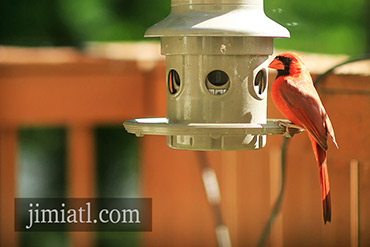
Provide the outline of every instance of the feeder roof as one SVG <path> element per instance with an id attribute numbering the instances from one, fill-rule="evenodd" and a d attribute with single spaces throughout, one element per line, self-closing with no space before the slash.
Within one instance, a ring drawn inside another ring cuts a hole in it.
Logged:
<path id="1" fill-rule="evenodd" d="M 290 37 L 289 31 L 284 27 L 268 18 L 263 11 L 263 2 L 256 0 L 248 0 L 249 4 L 205 4 L 183 4 L 179 1 L 173 1 L 171 13 L 163 20 L 149 28 L 145 33 L 145 37 L 187 36 L 241 36 L 264 37 Z"/>

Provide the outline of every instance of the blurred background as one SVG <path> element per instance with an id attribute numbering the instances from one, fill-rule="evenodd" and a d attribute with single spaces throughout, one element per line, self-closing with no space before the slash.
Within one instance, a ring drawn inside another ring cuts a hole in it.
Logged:
<path id="1" fill-rule="evenodd" d="M 5 45 L 36 46 L 71 46 L 83 48 L 85 43 L 89 41 L 109 42 L 114 41 L 136 41 L 144 39 L 143 35 L 147 28 L 165 17 L 170 12 L 170 0 L 140 0 L 136 1 L 120 0 L 83 0 L 79 1 L 65 0 L 48 1 L 44 0 L 33 2 L 22 0 L 4 1 L 0 10 L 2 18 L 0 29 L 0 44 Z M 357 55 L 369 50 L 370 37 L 369 30 L 369 3 L 365 0 L 356 0 L 350 1 L 340 0 L 333 3 L 327 0 L 304 2 L 294 2 L 286 0 L 265 0 L 265 14 L 286 27 L 290 30 L 292 39 L 280 39 L 276 41 L 276 48 L 334 54 L 340 54 Z"/>
<path id="2" fill-rule="evenodd" d="M 147 46 L 142 44 L 144 33 L 147 28 L 167 16 L 170 10 L 170 0 L 61 0 L 47 1 L 10 0 L 1 2 L 0 13 L 0 91 L 13 93 L 12 99 L 0 92 L 1 114 L 15 110 L 8 116 L 0 117 L 5 137 L 10 125 L 16 139 L 15 196 L 20 197 L 71 197 L 69 174 L 73 172 L 69 162 L 76 164 L 81 161 L 72 159 L 70 144 L 89 149 L 84 153 L 92 156 L 93 168 L 85 168 L 93 173 L 93 189 L 86 189 L 88 195 L 99 197 L 130 197 L 151 196 L 156 201 L 154 189 L 157 180 L 150 179 L 151 174 L 159 174 L 164 167 L 143 168 L 150 159 L 156 160 L 156 156 L 144 148 L 158 143 L 166 150 L 164 139 L 148 139 L 147 143 L 125 132 L 121 124 L 126 119 L 147 116 L 165 116 L 165 88 L 148 83 L 165 81 L 163 58 L 160 57 L 157 43 Z M 340 55 L 339 63 L 345 58 L 360 56 L 370 52 L 370 3 L 366 0 L 309 1 L 265 0 L 265 11 L 267 16 L 289 29 L 292 38 L 274 40 L 275 48 L 282 50 L 296 50 L 308 53 L 318 53 Z M 40 115 L 27 115 L 26 109 L 32 99 L 61 97 L 62 101 L 69 101 L 58 87 L 48 96 L 49 91 L 42 91 L 43 85 L 52 85 L 56 81 L 69 87 L 83 81 L 87 81 L 76 93 L 92 92 L 92 98 L 85 99 L 84 95 L 67 95 L 76 98 L 80 97 L 84 105 L 91 105 L 91 114 L 79 122 L 74 122 L 83 111 L 76 105 L 58 112 L 58 105 L 30 105 L 35 108 L 42 107 Z M 41 233 L 19 233 L 18 246 L 72 246 L 68 233 L 45 232 Z M 110 233 L 98 232 L 93 238 L 96 246 L 140 246 L 143 242 L 140 233 Z M 160 239 L 147 235 L 147 246 L 171 246 L 171 237 Z M 132 97 L 127 100 L 114 101 L 104 104 L 104 100 L 109 100 L 109 94 L 122 92 L 122 97 L 129 97 L 130 89 L 143 98 Z M 200 180 L 191 188 L 199 194 L 193 195 L 190 190 L 187 195 L 191 198 L 204 197 Z M 232 235 L 233 239 L 242 246 L 256 242 L 257 236 L 250 236 L 249 241 Z M 100 98 L 101 87 L 85 89 L 97 84 L 107 83 L 107 87 L 113 86 Z M 370 108 L 369 96 L 365 95 L 360 101 L 365 110 Z M 241 153 L 215 154 L 216 157 L 241 157 Z M 114 106 L 118 113 L 111 114 L 99 106 Z M 137 42 L 144 46 L 124 48 L 124 42 Z M 82 142 L 74 141 L 79 135 L 93 145 Z M 148 50 L 154 54 L 150 59 L 142 55 Z M 368 163 L 368 157 L 363 149 L 360 155 Z M 177 236 L 175 229 L 167 229 L 170 235 Z M 113 84 L 127 82 L 131 83 L 129 87 Z M 172 156 L 174 167 L 177 159 L 176 150 Z M 209 226 L 212 232 L 212 219 L 208 214 Z M 114 43 L 119 49 L 113 51 L 109 48 Z M 205 237 L 198 239 L 200 243 L 208 243 Z M 334 113 L 334 118 L 340 119 L 341 113 Z M 158 189 L 172 189 L 158 184 Z M 267 202 L 265 209 L 267 219 L 269 207 Z M 164 178 L 169 187 L 172 180 Z M 271 142 L 280 145 L 279 138 Z M 124 52 L 135 54 L 128 58 Z M 24 90 L 18 94 L 17 85 Z M 86 174 L 77 174 L 82 180 Z M 205 198 L 202 205 L 207 209 Z M 238 165 L 244 159 L 238 158 Z M 238 190 L 238 196 L 245 194 Z M 333 238 L 339 233 L 333 231 Z M 368 76 L 364 80 L 369 85 Z M 96 110 L 98 117 L 92 116 Z M 173 175 L 167 170 L 164 174 Z M 68 111 L 77 111 L 75 115 Z M 187 205 L 189 198 L 182 205 Z M 150 93 L 146 88 L 150 86 Z M 107 82 L 114 81 L 112 85 Z"/>

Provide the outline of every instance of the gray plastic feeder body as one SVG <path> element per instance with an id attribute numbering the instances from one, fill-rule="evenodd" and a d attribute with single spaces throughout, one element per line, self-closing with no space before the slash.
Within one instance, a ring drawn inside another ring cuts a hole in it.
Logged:
<path id="1" fill-rule="evenodd" d="M 170 147 L 180 149 L 205 150 L 251 150 L 263 148 L 266 143 L 266 135 L 263 131 L 250 134 L 246 130 L 244 134 L 220 131 L 217 135 L 212 129 L 223 124 L 243 124 L 247 128 L 248 124 L 263 125 L 267 123 L 267 79 L 268 74 L 266 61 L 273 52 L 273 37 L 289 37 L 289 31 L 268 18 L 263 12 L 263 0 L 172 0 L 172 11 L 168 17 L 148 29 L 145 37 L 161 37 L 161 46 L 162 52 L 166 57 L 167 91 L 167 122 L 162 124 L 172 129 L 167 134 L 167 143 Z M 180 124 L 182 128 L 177 135 L 172 125 L 178 126 Z M 203 129 L 191 128 L 191 124 L 202 124 Z M 151 127 L 150 123 L 141 123 L 144 128 Z M 184 126 L 189 126 L 189 131 L 184 135 Z"/>

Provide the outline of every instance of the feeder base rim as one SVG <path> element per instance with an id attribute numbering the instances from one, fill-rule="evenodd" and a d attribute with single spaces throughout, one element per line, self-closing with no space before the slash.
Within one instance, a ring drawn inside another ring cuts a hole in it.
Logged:
<path id="1" fill-rule="evenodd" d="M 134 134 L 139 137 L 146 135 L 182 136 L 209 136 L 213 137 L 224 136 L 235 136 L 258 135 L 283 135 L 290 137 L 303 131 L 301 127 L 294 125 L 286 119 L 267 119 L 267 123 L 262 123 L 258 124 L 254 123 L 170 123 L 168 119 L 163 117 L 161 118 L 139 118 L 125 121 L 123 124 L 127 132 Z"/>

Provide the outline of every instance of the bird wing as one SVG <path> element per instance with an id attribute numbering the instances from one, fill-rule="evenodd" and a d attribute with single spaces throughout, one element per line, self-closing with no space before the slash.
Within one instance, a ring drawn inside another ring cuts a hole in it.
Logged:
<path id="1" fill-rule="evenodd" d="M 328 150 L 327 141 L 327 116 L 326 112 L 316 91 L 313 84 L 306 83 L 296 83 L 291 79 L 285 79 L 287 83 L 280 83 L 280 91 L 282 99 L 290 109 L 291 112 L 301 123 L 324 150 Z"/>

